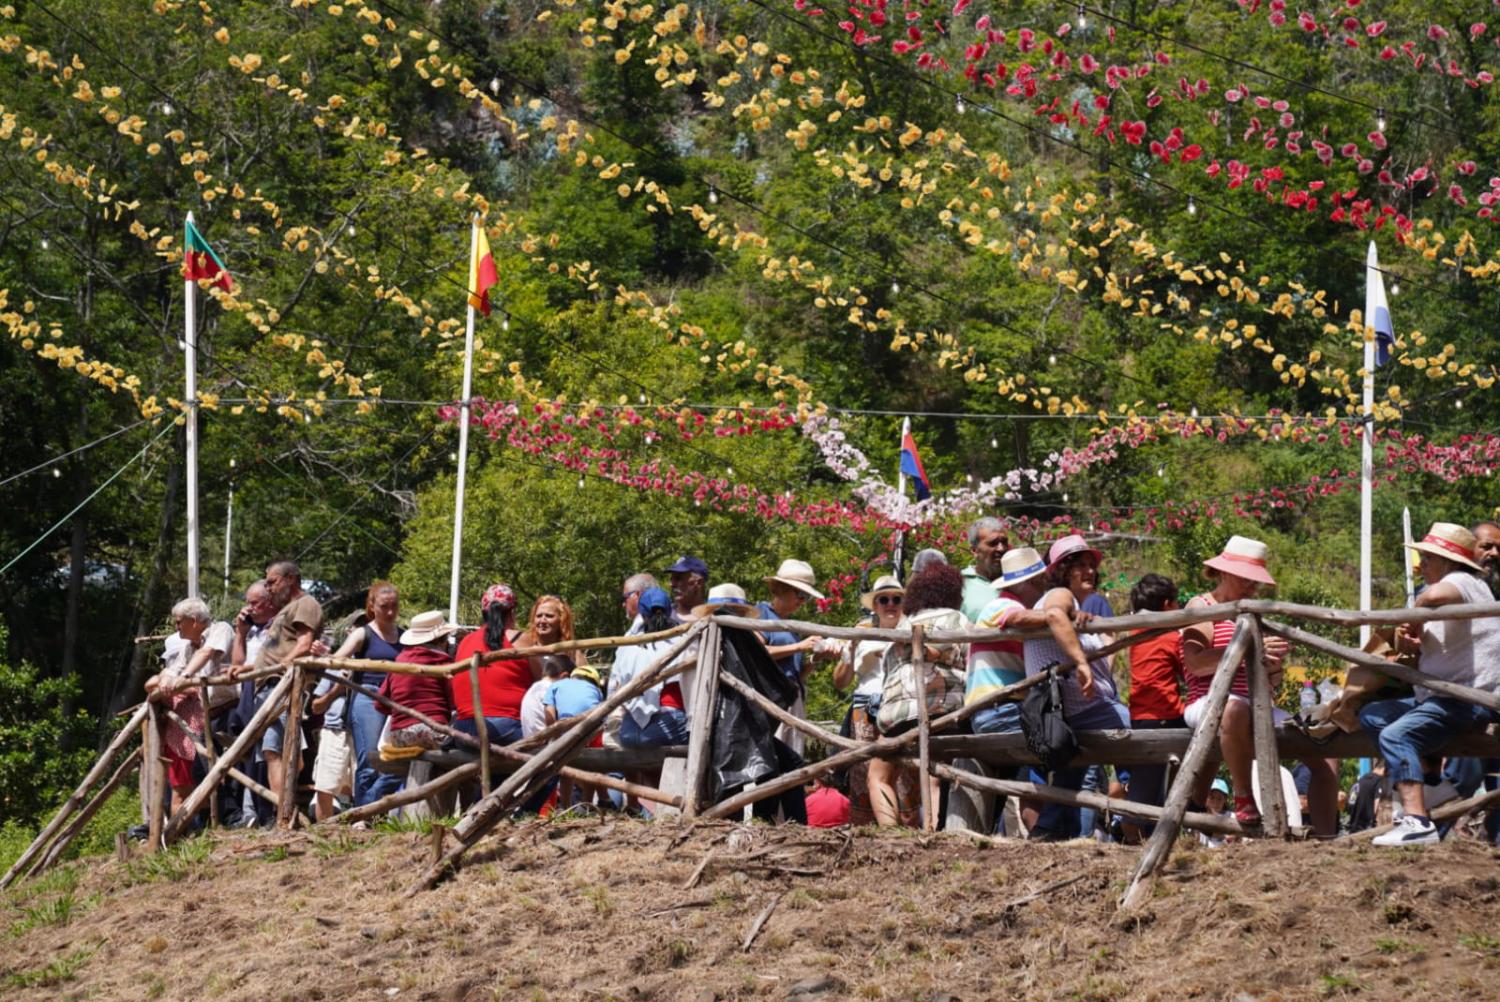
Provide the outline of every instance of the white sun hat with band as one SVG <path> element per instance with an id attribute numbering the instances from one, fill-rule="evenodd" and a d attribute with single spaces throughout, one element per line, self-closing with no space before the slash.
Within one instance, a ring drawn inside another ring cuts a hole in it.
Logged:
<path id="1" fill-rule="evenodd" d="M 404 645 L 421 645 L 443 638 L 454 632 L 454 627 L 447 623 L 445 613 L 440 610 L 428 610 L 413 617 L 408 628 L 400 635 L 399 642 Z"/>
<path id="2" fill-rule="evenodd" d="M 1007 551 L 1002 557 L 1001 565 L 1002 573 L 1000 583 L 1002 589 L 1022 583 L 1046 572 L 1049 566 L 1033 547 L 1019 547 Z"/>
<path id="3" fill-rule="evenodd" d="M 1234 534 L 1229 538 L 1220 554 L 1204 562 L 1204 566 L 1256 582 L 1274 586 L 1276 582 L 1267 569 L 1269 547 L 1263 542 Z"/>
<path id="4" fill-rule="evenodd" d="M 810 563 L 795 559 L 787 559 L 782 561 L 775 574 L 764 578 L 765 583 L 779 582 L 801 592 L 814 599 L 823 599 L 824 595 L 815 588 L 816 577 Z"/>
<path id="5" fill-rule="evenodd" d="M 1438 556 L 1463 565 L 1476 571 L 1483 572 L 1483 568 L 1477 562 L 1477 539 L 1469 530 L 1458 524 L 1438 522 L 1433 524 L 1421 541 L 1404 545 L 1408 548 Z"/>

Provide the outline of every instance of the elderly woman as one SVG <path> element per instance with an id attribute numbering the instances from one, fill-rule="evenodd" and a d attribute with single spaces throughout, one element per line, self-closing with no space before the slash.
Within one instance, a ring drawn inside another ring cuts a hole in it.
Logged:
<path id="1" fill-rule="evenodd" d="M 202 738 L 208 717 L 202 702 L 198 679 L 219 674 L 220 669 L 228 666 L 234 638 L 233 628 L 227 623 L 214 621 L 206 603 L 199 598 L 186 598 L 173 605 L 172 616 L 182 643 L 175 647 L 162 672 L 148 679 L 144 685 L 150 700 L 164 705 L 179 716 L 192 733 L 169 721 L 163 729 L 163 747 L 168 763 L 168 781 L 172 791 L 172 810 L 176 811 L 194 786 L 193 767 L 197 753 L 193 740 Z M 208 698 L 218 706 L 233 701 L 237 687 L 230 684 L 212 687 Z"/>
<path id="2" fill-rule="evenodd" d="M 1455 735 L 1495 720 L 1495 714 L 1488 709 L 1417 687 L 1414 697 L 1381 701 L 1366 705 L 1359 713 L 1360 724 L 1376 739 L 1404 813 L 1392 831 L 1377 837 L 1373 843 L 1382 846 L 1426 845 L 1439 841 L 1439 833 L 1427 815 L 1423 777 L 1438 770 L 1437 750 Z M 1436 620 L 1423 624 L 1405 623 L 1397 635 L 1397 648 L 1402 651 L 1420 650 L 1420 668 L 1423 674 L 1490 692 L 1500 692 L 1500 618 Z M 1419 609 L 1492 601 L 1477 558 L 1475 536 L 1460 525 L 1436 522 L 1420 542 L 1408 545 L 1420 554 L 1419 568 L 1426 586 L 1413 605 Z"/>
<path id="3" fill-rule="evenodd" d="M 914 824 L 917 817 L 919 797 L 915 773 L 900 768 L 889 760 L 875 759 L 850 769 L 850 823 L 857 826 L 875 823 L 885 825 Z M 833 683 L 840 691 L 855 683 L 851 721 L 851 736 L 862 741 L 873 741 L 879 737 L 874 714 L 883 688 L 882 664 L 889 642 L 877 640 L 850 641 L 833 671 Z M 901 621 L 904 589 L 894 575 L 883 575 L 876 580 L 870 590 L 859 597 L 863 607 L 873 613 L 872 627 L 893 630 Z"/>
<path id="4" fill-rule="evenodd" d="M 403 709 L 395 709 L 382 703 L 381 710 L 389 715 L 389 728 L 383 744 L 389 749 L 436 749 L 444 743 L 445 736 L 406 710 L 414 710 L 441 724 L 447 724 L 453 707 L 448 679 L 438 675 L 393 673 L 387 674 L 378 691 Z M 454 630 L 440 609 L 417 614 L 400 637 L 403 649 L 396 659 L 397 663 L 430 666 L 448 665 L 447 640 Z"/>
<path id="5" fill-rule="evenodd" d="M 1073 534 L 1056 541 L 1048 552 L 1047 589 L 1033 608 L 1046 613 L 1050 636 L 1024 641 L 1025 670 L 1032 677 L 1055 665 L 1065 672 L 1061 685 L 1065 721 L 1076 730 L 1115 729 L 1129 727 L 1129 713 L 1120 701 L 1108 659 L 1091 654 L 1107 644 L 1108 638 L 1100 634 L 1078 634 L 1073 626 L 1081 617 L 1084 602 L 1097 592 L 1102 553 L 1088 545 L 1081 535 Z M 1079 836 L 1079 810 L 1049 803 L 1041 809 L 1031 827 L 1031 837 L 1042 840 L 1060 840 Z M 1054 769 L 1051 785 L 1072 790 L 1081 789 L 1088 767 Z M 1047 783 L 1045 775 L 1033 769 L 1033 782 Z"/>
<path id="6" fill-rule="evenodd" d="M 1254 796 L 1252 718 L 1247 665 L 1243 662 L 1237 667 L 1220 726 L 1220 749 L 1230 771 L 1235 819 L 1244 824 L 1258 824 L 1262 817 Z M 1214 588 L 1189 600 L 1185 607 L 1191 609 L 1257 597 L 1262 586 L 1274 587 L 1275 581 L 1267 569 L 1269 549 L 1263 542 L 1236 535 L 1229 538 L 1220 554 L 1203 562 Z M 1233 619 L 1195 624 L 1182 631 L 1182 652 L 1187 691 L 1183 722 L 1194 730 L 1205 721 L 1208 694 L 1215 672 L 1235 630 Z M 1309 801 L 1316 835 L 1329 838 L 1337 833 L 1337 765 L 1326 760 L 1314 759 L 1305 762 L 1310 771 Z M 1272 692 L 1280 682 L 1282 667 L 1289 648 L 1284 639 L 1270 635 L 1263 643 Z M 1202 804 L 1213 776 L 1207 770 L 1200 779 L 1197 801 Z M 1289 718 L 1283 711 L 1274 710 L 1278 724 Z"/>
<path id="7" fill-rule="evenodd" d="M 400 777 L 379 772 L 375 767 L 380 736 L 385 720 L 374 698 L 354 692 L 346 704 L 344 713 L 354 753 L 353 795 L 356 806 L 363 806 L 396 791 L 401 785 Z M 367 588 L 364 623 L 349 632 L 343 643 L 333 655 L 338 658 L 355 658 L 376 661 L 395 661 L 403 648 L 400 639 L 401 630 L 397 623 L 400 608 L 398 590 L 389 581 L 375 580 Z M 385 673 L 377 671 L 355 671 L 350 680 L 367 688 L 378 689 L 385 679 Z"/>

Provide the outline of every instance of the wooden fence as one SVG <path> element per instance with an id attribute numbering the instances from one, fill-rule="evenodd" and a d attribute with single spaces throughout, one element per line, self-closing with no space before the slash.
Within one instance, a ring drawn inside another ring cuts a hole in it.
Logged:
<path id="1" fill-rule="evenodd" d="M 154 851 L 180 837 L 226 775 L 235 778 L 275 805 L 281 827 L 309 823 L 295 807 L 301 715 L 290 713 L 283 747 L 289 751 L 284 783 L 274 791 L 255 783 L 236 768 L 274 720 L 296 705 L 314 678 L 322 676 L 411 716 L 478 753 L 478 760 L 454 764 L 434 779 L 342 814 L 328 824 L 372 818 L 479 778 L 483 786 L 429 866 L 409 890 L 415 894 L 438 883 L 502 819 L 559 775 L 675 808 L 687 819 L 733 818 L 747 806 L 808 782 L 812 777 L 879 757 L 912 760 L 924 774 L 987 792 L 1115 812 L 1155 823 L 1120 904 L 1130 908 L 1149 898 L 1152 885 L 1183 826 L 1216 833 L 1285 839 L 1290 833 L 1279 773 L 1281 756 L 1330 757 L 1370 754 L 1372 744 L 1362 735 L 1341 735 L 1325 746 L 1273 725 L 1271 686 L 1263 655 L 1265 633 L 1500 713 L 1500 695 L 1428 676 L 1284 623 L 1287 617 L 1344 627 L 1500 616 L 1500 602 L 1435 608 L 1360 612 L 1261 600 L 1246 600 L 1213 606 L 1095 620 L 1079 630 L 1120 636 L 1091 657 L 1101 657 L 1170 630 L 1208 621 L 1233 619 L 1235 630 L 1211 680 L 1204 722 L 1193 732 L 1084 731 L 1077 762 L 1160 763 L 1175 755 L 1181 762 L 1161 808 L 1116 800 L 1100 794 L 987 777 L 952 763 L 963 757 L 1001 766 L 1035 762 L 1018 734 L 959 735 L 947 733 L 984 708 L 1021 698 L 1046 675 L 1033 676 L 931 720 L 921 699 L 918 725 L 905 733 L 868 741 L 847 739 L 794 716 L 740 679 L 720 669 L 721 631 L 730 629 L 909 643 L 920 672 L 925 643 L 965 643 L 1046 636 L 1045 631 L 846 628 L 800 621 L 771 621 L 720 615 L 651 634 L 587 639 L 533 648 L 493 651 L 462 662 L 433 666 L 322 657 L 300 659 L 289 667 L 202 680 L 205 707 L 208 684 L 280 676 L 247 726 L 216 756 L 211 726 L 196 745 L 210 764 L 207 774 L 172 816 L 165 816 L 159 733 L 168 712 L 149 702 L 138 707 L 61 809 L 3 877 L 0 887 L 54 864 L 108 796 L 138 768 L 150 809 L 148 849 Z M 506 747 L 473 737 L 331 672 L 357 670 L 448 677 L 473 669 L 493 661 L 577 650 L 604 650 L 671 640 L 663 655 L 593 709 Z M 831 755 L 710 804 L 707 799 L 711 735 L 722 686 L 779 722 L 826 745 Z M 638 767 L 673 752 L 587 752 L 588 770 L 574 765 L 612 712 L 651 687 L 682 674 L 691 722 L 682 781 L 676 789 L 660 789 L 613 778 L 604 771 Z M 1187 811 L 1190 791 L 1215 758 L 1218 733 L 1234 676 L 1244 661 L 1250 668 L 1255 762 L 1264 806 L 1262 825 L 1249 829 L 1232 820 Z M 1455 739 L 1453 754 L 1500 755 L 1500 739 L 1494 728 Z M 1500 805 L 1500 791 L 1482 793 L 1432 813 L 1439 821 Z M 923 802 L 926 826 L 936 825 L 931 800 Z M 138 732 L 143 746 L 126 752 Z"/>

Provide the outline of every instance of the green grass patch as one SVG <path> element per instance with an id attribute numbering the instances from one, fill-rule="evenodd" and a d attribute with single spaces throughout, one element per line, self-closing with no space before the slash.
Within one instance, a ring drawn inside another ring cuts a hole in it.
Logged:
<path id="1" fill-rule="evenodd" d="M 1352 975 L 1346 974 L 1331 973 L 1319 976 L 1319 984 L 1320 992 L 1326 997 L 1338 994 L 1348 994 L 1357 993 L 1365 986 Z"/>
<path id="2" fill-rule="evenodd" d="M 28 971 L 19 971 L 6 974 L 3 982 L 6 987 L 19 988 L 34 988 L 58 984 L 75 979 L 78 970 L 91 958 L 98 948 L 97 946 L 79 948 L 66 956 L 55 960 L 44 967 Z"/>
<path id="3" fill-rule="evenodd" d="M 127 881 L 130 885 L 158 882 L 178 882 L 193 872 L 206 861 L 211 851 L 210 841 L 203 838 L 192 838 L 158 852 L 131 859 L 126 864 Z"/>
<path id="4" fill-rule="evenodd" d="M 1500 936 L 1484 933 L 1462 933 L 1458 938 L 1459 945 L 1473 951 L 1488 954 L 1500 953 Z"/>

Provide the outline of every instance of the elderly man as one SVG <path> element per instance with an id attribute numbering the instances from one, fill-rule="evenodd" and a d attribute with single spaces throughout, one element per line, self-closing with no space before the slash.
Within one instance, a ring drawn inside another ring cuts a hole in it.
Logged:
<path id="1" fill-rule="evenodd" d="M 302 589 L 299 567 L 291 561 L 280 561 L 267 566 L 265 581 L 270 598 L 279 610 L 266 629 L 264 641 L 253 664 L 256 670 L 289 666 L 293 661 L 310 654 L 323 626 L 323 614 L 320 604 Z M 268 788 L 280 792 L 284 778 L 283 741 L 287 718 L 283 716 L 268 727 L 262 740 L 261 753 L 266 763 Z M 262 701 L 274 685 L 268 680 L 261 680 L 259 690 Z M 250 665 L 237 665 L 234 671 L 242 674 Z M 301 712 L 302 707 L 292 707 L 291 712 Z"/>
<path id="2" fill-rule="evenodd" d="M 1002 575 L 1001 560 L 1009 548 L 1008 535 L 1004 524 L 995 517 L 982 517 L 968 527 L 966 536 L 973 553 L 973 563 L 962 571 L 964 585 L 961 612 L 973 622 L 979 621 L 987 605 L 999 596 L 1000 588 L 997 579 Z"/>
<path id="3" fill-rule="evenodd" d="M 1495 599 L 1500 599 L 1500 524 L 1493 521 L 1481 521 L 1472 526 L 1471 530 L 1476 540 L 1476 560 L 1482 568 L 1483 578 Z"/>
<path id="4" fill-rule="evenodd" d="M 641 593 L 649 589 L 658 587 L 658 583 L 654 576 L 646 572 L 632 574 L 622 584 L 622 606 L 630 625 L 626 635 L 632 635 L 642 632 L 641 618 L 639 614 L 639 601 Z"/>
<path id="5" fill-rule="evenodd" d="M 693 619 L 694 608 L 705 603 L 707 598 L 707 580 L 709 571 L 705 562 L 698 557 L 684 555 L 667 569 L 673 603 L 673 623 L 679 623 Z"/>

